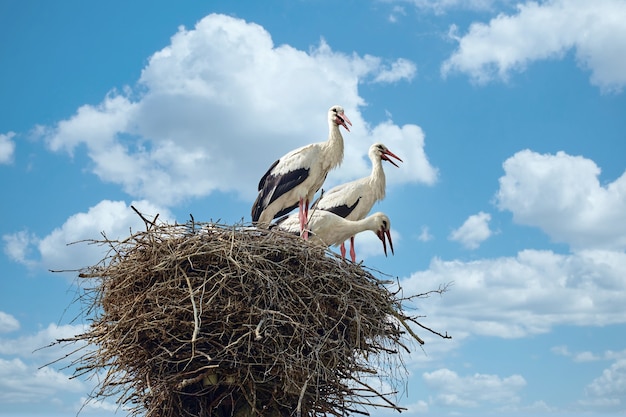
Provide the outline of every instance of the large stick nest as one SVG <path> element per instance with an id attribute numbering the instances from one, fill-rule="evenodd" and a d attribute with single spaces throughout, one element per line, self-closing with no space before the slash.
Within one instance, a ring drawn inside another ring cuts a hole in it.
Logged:
<path id="1" fill-rule="evenodd" d="M 82 270 L 80 275 L 89 283 L 82 298 L 88 300 L 86 313 L 93 320 L 87 332 L 59 342 L 86 342 L 80 358 L 73 360 L 77 376 L 98 374 L 101 379 L 92 396 L 97 399 L 113 396 L 134 415 L 165 417 L 176 416 L 341 416 L 355 412 L 367 415 L 370 405 L 402 410 L 395 403 L 394 388 L 402 384 L 406 372 L 400 355 L 415 341 L 423 343 L 408 325 L 417 319 L 404 314 L 399 287 L 396 282 L 378 278 L 370 271 L 288 233 L 242 227 L 191 222 L 184 225 L 171 225 L 146 222 L 148 231 L 135 233 L 124 241 L 93 241 L 110 246 L 110 252 L 99 264 Z"/>

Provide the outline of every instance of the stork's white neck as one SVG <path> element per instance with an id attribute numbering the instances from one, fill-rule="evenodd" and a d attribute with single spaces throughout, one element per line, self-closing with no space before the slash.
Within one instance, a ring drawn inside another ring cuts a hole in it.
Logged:
<path id="1" fill-rule="evenodd" d="M 351 221 L 337 216 L 328 216 L 322 211 L 316 211 L 313 216 L 313 220 L 309 220 L 309 224 L 316 235 L 316 238 L 322 243 L 329 246 L 340 244 L 351 237 L 361 232 L 368 230 L 377 231 L 379 226 L 375 218 L 370 216 L 360 220 Z"/>
<path id="2" fill-rule="evenodd" d="M 376 232 L 379 228 L 379 225 L 376 216 L 371 215 L 360 220 L 348 222 L 346 229 L 352 229 L 350 232 L 350 237 L 364 231 L 369 230 Z"/>
<path id="3" fill-rule="evenodd" d="M 323 143 L 323 151 L 325 155 L 323 162 L 328 168 L 330 170 L 340 165 L 343 160 L 344 152 L 344 142 L 338 125 L 331 119 L 329 119 L 329 136 L 327 141 Z"/>
<path id="4" fill-rule="evenodd" d="M 369 180 L 374 197 L 376 201 L 384 199 L 385 195 L 386 185 L 386 178 L 381 159 L 377 157 L 373 157 L 375 158 L 371 158 L 372 164 L 372 169 Z"/>

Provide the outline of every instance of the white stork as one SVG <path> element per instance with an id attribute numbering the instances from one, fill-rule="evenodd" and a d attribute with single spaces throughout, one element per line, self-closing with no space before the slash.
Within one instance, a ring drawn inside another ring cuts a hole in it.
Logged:
<path id="1" fill-rule="evenodd" d="M 361 220 L 370 212 L 374 204 L 385 197 L 386 183 L 385 174 L 382 165 L 382 160 L 387 161 L 397 167 L 399 167 L 389 156 L 403 162 L 382 143 L 375 143 L 369 149 L 368 155 L 372 163 L 372 170 L 369 176 L 339 185 L 322 194 L 320 198 L 312 204 L 312 209 L 329 211 L 349 220 Z M 355 263 L 356 256 L 354 246 L 354 236 L 350 236 L 350 250 L 351 260 Z M 344 242 L 341 242 L 340 248 L 342 256 L 345 256 L 346 251 Z"/>
<path id="2" fill-rule="evenodd" d="M 387 249 L 386 240 L 388 240 L 392 254 L 394 253 L 390 230 L 390 220 L 384 213 L 378 212 L 359 220 L 348 220 L 331 212 L 322 210 L 314 210 L 311 215 L 306 226 L 310 236 L 308 241 L 325 246 L 336 246 L 342 243 L 349 238 L 363 231 L 370 230 L 374 232 L 382 242 L 385 255 L 387 257 Z M 279 219 L 271 226 L 290 233 L 299 234 L 300 230 L 299 219 L 295 213 Z"/>
<path id="3" fill-rule="evenodd" d="M 259 194 L 251 209 L 252 222 L 262 227 L 268 227 L 273 219 L 288 213 L 297 206 L 301 232 L 304 238 L 308 237 L 304 226 L 308 217 L 309 205 L 315 194 L 321 187 L 329 171 L 339 165 L 343 161 L 344 141 L 338 126 L 342 126 L 349 132 L 348 124 L 352 125 L 341 106 L 335 105 L 328 110 L 329 138 L 324 142 L 310 144 L 291 151 L 273 163 L 266 173 L 261 178 L 258 186 Z"/>

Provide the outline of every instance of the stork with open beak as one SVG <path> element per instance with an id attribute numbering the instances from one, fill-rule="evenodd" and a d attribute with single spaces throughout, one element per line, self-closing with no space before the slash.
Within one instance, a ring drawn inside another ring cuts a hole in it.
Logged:
<path id="1" fill-rule="evenodd" d="M 344 150 L 344 141 L 338 126 L 342 126 L 349 132 L 348 125 L 352 125 L 341 106 L 335 105 L 328 110 L 329 137 L 326 141 L 307 145 L 291 151 L 273 163 L 259 181 L 257 198 L 252 207 L 251 214 L 252 222 L 260 227 L 268 227 L 273 219 L 288 213 L 297 206 L 301 234 L 306 240 L 308 236 L 305 226 L 308 217 L 309 205 L 315 194 L 321 187 L 329 171 L 342 163 Z"/>
<path id="2" fill-rule="evenodd" d="M 387 161 L 398 167 L 393 158 L 401 162 L 402 160 L 381 143 L 375 143 L 369 149 L 368 155 L 372 163 L 372 170 L 369 176 L 339 185 L 322 194 L 320 198 L 312 204 L 312 209 L 329 211 L 349 220 L 361 220 L 370 212 L 374 204 L 385 197 L 386 185 L 386 178 L 381 161 Z M 354 245 L 354 236 L 350 236 L 350 252 L 351 260 L 355 263 L 356 257 Z M 340 252 L 345 257 L 346 252 L 345 243 L 341 241 Z"/>

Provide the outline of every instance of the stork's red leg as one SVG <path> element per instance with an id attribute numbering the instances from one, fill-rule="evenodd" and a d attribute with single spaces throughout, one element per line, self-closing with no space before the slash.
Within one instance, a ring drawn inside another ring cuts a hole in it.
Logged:
<path id="1" fill-rule="evenodd" d="M 305 221 L 303 204 L 303 200 L 302 197 L 299 201 L 298 215 L 300 227 L 300 229 L 301 235 L 305 228 Z"/>
<path id="2" fill-rule="evenodd" d="M 350 239 L 350 253 L 352 262 L 356 262 L 356 255 L 354 245 L 354 237 L 353 235 Z"/>
<path id="3" fill-rule="evenodd" d="M 308 218 L 309 206 L 309 199 L 305 200 L 304 209 L 304 223 L 302 233 L 304 240 L 308 240 L 308 222 L 309 216 Z"/>
<path id="4" fill-rule="evenodd" d="M 300 226 L 300 232 L 302 237 L 306 240 L 308 240 L 308 231 L 307 227 L 308 217 L 308 202 L 301 198 L 299 201 L 299 209 L 298 213 Z"/>
<path id="5" fill-rule="evenodd" d="M 345 244 L 343 241 L 340 246 L 340 251 L 343 258 L 345 258 L 346 252 Z"/>

